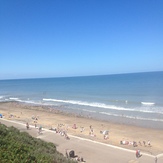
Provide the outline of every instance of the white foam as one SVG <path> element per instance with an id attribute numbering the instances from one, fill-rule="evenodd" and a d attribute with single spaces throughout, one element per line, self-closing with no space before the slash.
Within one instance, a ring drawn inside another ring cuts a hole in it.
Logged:
<path id="1" fill-rule="evenodd" d="M 141 102 L 141 104 L 146 105 L 154 105 L 156 103 L 148 102 Z"/>
<path id="2" fill-rule="evenodd" d="M 84 109 L 81 109 L 84 111 L 96 113 L 96 111 Z"/>
<path id="3" fill-rule="evenodd" d="M 41 105 L 45 105 L 40 102 L 30 101 L 22 100 L 18 99 L 20 100 L 16 100 L 16 101 L 24 103 L 32 104 Z"/>
<path id="4" fill-rule="evenodd" d="M 99 112 L 100 114 L 104 114 L 112 116 L 121 117 L 133 119 L 142 120 L 154 121 L 159 122 L 163 122 L 163 119 L 157 119 L 145 118 L 141 117 L 127 116 L 123 115 L 113 114 L 105 112 Z"/>
<path id="5" fill-rule="evenodd" d="M 108 109 L 123 110 L 130 111 L 134 111 L 135 110 L 131 109 L 121 107 L 117 107 L 113 105 L 108 105 L 101 103 L 92 103 L 80 101 L 69 100 L 65 100 L 51 99 L 43 99 L 43 101 L 51 101 L 56 102 L 67 103 L 79 105 L 88 106 L 102 108 Z"/>
<path id="6" fill-rule="evenodd" d="M 118 117 L 116 116 L 120 117 L 120 115 L 116 114 L 114 114 L 106 112 L 99 112 L 100 114 L 104 114 L 112 116 L 115 116 Z"/>
<path id="7" fill-rule="evenodd" d="M 133 112 L 137 112 L 152 113 L 156 113 L 163 114 L 162 112 L 158 112 L 149 110 L 144 110 L 137 108 L 132 108 L 134 109 L 129 108 L 119 107 L 112 105 L 108 105 L 101 103 L 91 103 L 82 101 L 66 100 L 50 99 L 45 99 L 44 97 L 43 101 L 49 101 L 53 102 L 66 103 L 77 105 L 87 106 L 100 108 L 112 110 L 128 111 Z"/>
<path id="8" fill-rule="evenodd" d="M 19 98 L 15 98 L 12 97 L 8 99 L 12 100 L 19 100 Z"/>

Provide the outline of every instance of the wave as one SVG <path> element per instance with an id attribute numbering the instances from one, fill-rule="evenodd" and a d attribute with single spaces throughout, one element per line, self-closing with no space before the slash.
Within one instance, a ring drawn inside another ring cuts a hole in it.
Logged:
<path id="1" fill-rule="evenodd" d="M 66 100 L 51 99 L 47 99 L 43 98 L 43 101 L 49 101 L 63 103 L 67 103 L 77 105 L 79 105 L 93 107 L 106 109 L 113 110 L 125 111 L 136 112 L 152 113 L 156 113 L 163 114 L 162 112 L 159 112 L 148 110 L 136 109 L 138 108 L 134 109 L 121 107 L 119 107 L 112 105 L 108 105 L 101 103 L 91 103 L 82 101 Z"/>
<path id="2" fill-rule="evenodd" d="M 108 105 L 101 103 L 91 103 L 82 101 L 66 100 L 50 99 L 45 99 L 45 98 L 39 101 L 34 101 L 27 99 L 29 100 L 22 100 L 18 98 L 14 97 L 9 97 L 11 98 L 6 98 L 3 100 L 8 101 L 16 101 L 24 103 L 32 104 L 37 105 L 51 105 L 53 106 L 55 104 L 43 102 L 44 101 L 49 101 L 63 103 L 67 103 L 71 104 L 87 106 L 101 108 L 112 110 L 128 111 L 133 112 L 137 112 L 152 113 L 157 114 L 155 113 L 163 114 L 162 112 L 159 112 L 147 110 L 139 110 L 135 108 L 136 109 L 125 108 L 121 107 L 117 107 L 113 105 Z M 100 114 L 103 114 L 111 116 L 120 117 L 128 118 L 132 119 L 143 120 L 154 121 L 163 122 L 163 119 L 147 118 L 132 116 L 128 116 L 120 114 L 104 112 L 99 112 L 95 110 L 91 109 L 82 109 L 83 111 L 88 112 Z M 0 97 L 2 97 L 1 95 Z M 4 99 L 4 96 L 3 97 Z"/>
<path id="3" fill-rule="evenodd" d="M 19 100 L 19 102 L 32 104 L 39 105 L 45 105 L 40 102 L 30 101 L 23 100 Z"/>
<path id="4" fill-rule="evenodd" d="M 98 113 L 103 114 L 113 116 L 120 117 L 120 115 L 116 114 L 114 114 L 106 112 L 100 112 Z"/>
<path id="5" fill-rule="evenodd" d="M 163 119 L 157 119 L 145 118 L 141 117 L 129 116 L 121 115 L 108 113 L 106 112 L 100 112 L 98 113 L 103 114 L 111 116 L 121 117 L 133 119 L 140 120 L 153 121 L 159 122 L 163 122 Z"/>
<path id="6" fill-rule="evenodd" d="M 122 110 L 133 111 L 133 109 L 129 109 L 120 107 L 117 107 L 113 105 L 108 105 L 101 103 L 94 103 L 96 102 L 92 103 L 81 101 L 67 100 L 50 99 L 43 99 L 43 101 L 50 101 L 55 102 L 66 103 L 78 105 L 88 106 L 100 108 L 113 109 L 118 110 Z"/>
<path id="7" fill-rule="evenodd" d="M 16 97 L 14 101 L 20 102 L 23 103 L 33 104 L 38 105 L 45 105 L 47 104 L 43 104 L 41 101 L 37 101 L 27 100 L 22 100 L 18 98 L 16 100 Z"/>
<path id="8" fill-rule="evenodd" d="M 141 102 L 141 104 L 146 105 L 154 105 L 156 103 L 148 102 Z"/>
<path id="9" fill-rule="evenodd" d="M 13 97 L 9 98 L 11 100 L 19 100 L 19 98 L 11 98 Z"/>
<path id="10" fill-rule="evenodd" d="M 83 111 L 95 113 L 98 112 L 93 110 L 82 109 Z"/>
<path id="11" fill-rule="evenodd" d="M 9 102 L 14 101 L 22 103 L 34 104 L 39 105 L 45 105 L 41 103 L 43 102 L 38 102 L 34 101 L 27 99 L 29 100 L 22 100 L 18 98 L 14 97 L 6 98 L 5 99 L 3 95 L 3 100 L 0 100 L 0 102 L 4 102 L 8 101 Z"/>
<path id="12" fill-rule="evenodd" d="M 14 101 L 27 103 L 31 104 L 42 105 L 54 105 L 54 103 L 46 103 L 46 102 L 44 103 L 43 101 L 51 102 L 66 103 L 76 105 L 92 107 L 105 109 L 118 111 L 135 112 L 151 114 L 163 114 L 163 112 L 162 111 L 158 111 L 158 109 L 154 111 L 155 110 L 148 110 L 146 107 L 145 109 L 147 110 L 143 110 L 140 106 L 140 108 L 128 108 L 120 107 L 113 105 L 108 105 L 103 103 L 99 103 L 93 102 L 92 103 L 83 101 L 67 100 L 50 99 L 49 97 L 49 99 L 43 98 L 43 99 L 39 101 L 37 100 L 38 101 L 29 100 L 29 97 L 28 100 L 22 100 L 16 97 L 9 97 L 11 98 L 3 99 L 3 101 Z M 88 110 L 90 109 L 83 109 L 83 111 L 92 112 L 97 112 L 97 110 L 92 109 Z M 1 98 L 0 101 L 2 102 Z M 0 97 L 2 97 L 1 95 Z"/>

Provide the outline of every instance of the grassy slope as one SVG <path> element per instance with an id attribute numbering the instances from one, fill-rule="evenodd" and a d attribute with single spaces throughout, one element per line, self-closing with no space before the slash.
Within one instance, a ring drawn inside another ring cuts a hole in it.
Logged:
<path id="1" fill-rule="evenodd" d="M 34 138 L 27 133 L 25 132 L 21 132 L 17 129 L 13 127 L 9 127 L 9 128 L 2 124 L 0 124 L 0 162 L 3 163 L 11 163 L 9 162 L 16 163 L 74 163 L 73 161 L 66 158 L 56 150 L 56 146 L 52 143 L 48 143 L 43 141 L 40 139 Z"/>

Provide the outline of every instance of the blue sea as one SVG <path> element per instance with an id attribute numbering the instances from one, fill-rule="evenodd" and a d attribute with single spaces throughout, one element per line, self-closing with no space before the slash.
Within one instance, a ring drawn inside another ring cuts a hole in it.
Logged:
<path id="1" fill-rule="evenodd" d="M 149 127 L 163 129 L 163 72 L 149 72 L 145 73 L 134 73 L 128 74 L 106 75 L 97 76 L 75 77 L 50 78 L 30 79 L 2 80 L 0 80 L 0 102 L 9 101 L 16 101 L 30 104 L 35 105 L 45 105 L 57 108 L 62 111 L 73 113 L 92 118 L 124 124 L 135 125 L 145 127 Z"/>

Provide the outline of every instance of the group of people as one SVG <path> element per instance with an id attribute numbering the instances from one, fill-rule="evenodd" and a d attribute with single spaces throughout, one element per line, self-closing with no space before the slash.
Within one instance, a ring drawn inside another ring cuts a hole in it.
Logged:
<path id="1" fill-rule="evenodd" d="M 133 147 L 137 147 L 138 145 L 142 146 L 142 144 L 140 140 L 138 143 L 135 141 L 130 141 L 122 140 L 121 139 L 120 144 L 125 145 L 133 145 Z M 151 144 L 149 139 L 146 146 L 146 142 L 144 140 L 143 143 L 145 147 L 147 146 L 151 147 Z"/>
<path id="2" fill-rule="evenodd" d="M 42 128 L 41 124 L 39 128 L 38 126 L 38 134 L 42 134 Z M 27 130 L 29 130 L 30 129 L 29 124 L 27 121 L 26 126 Z M 35 129 L 37 127 L 35 123 Z"/>
<path id="3" fill-rule="evenodd" d="M 104 141 L 105 140 L 109 139 L 109 131 L 107 130 L 103 130 L 105 131 L 100 131 L 101 134 L 103 134 Z M 96 134 L 94 133 L 94 129 L 91 124 L 89 127 L 89 135 L 93 137 L 96 137 Z M 80 126 L 80 132 L 83 133 L 85 129 L 83 126 Z M 78 128 L 76 124 L 73 124 L 72 128 L 75 129 L 77 129 Z"/>
<path id="4" fill-rule="evenodd" d="M 143 141 L 143 145 L 146 146 L 152 147 L 151 146 L 151 143 L 149 139 L 147 142 L 147 146 L 146 144 L 146 141 Z M 139 145 L 142 146 L 141 140 L 140 142 L 139 140 Z"/>
<path id="5" fill-rule="evenodd" d="M 60 135 L 65 137 L 65 139 L 70 139 L 67 134 L 67 131 L 59 127 L 63 127 L 59 125 L 58 124 L 58 128 L 52 129 L 54 128 L 49 129 L 55 131 L 55 133 L 61 134 Z M 135 147 L 139 145 L 142 146 L 142 144 L 140 140 L 138 143 L 138 145 L 135 141 L 130 142 L 128 141 L 122 140 L 124 141 L 120 141 L 120 144 L 124 144 L 127 145 L 131 144 Z M 108 133 L 110 132 L 106 131 L 108 132 L 104 131 L 100 131 L 100 133 L 104 135 L 104 139 L 107 139 L 108 137 Z M 83 162 L 84 162 L 83 157 L 75 156 L 77 157 L 74 157 L 76 161 Z M 140 150 L 136 150 L 136 158 L 139 158 L 143 155 L 140 152 Z M 90 130 L 89 135 L 94 135 L 94 131 L 92 125 L 89 126 Z M 42 130 L 42 126 L 38 127 L 38 133 L 41 134 Z M 151 146 L 151 143 L 149 139 L 147 142 L 148 147 L 149 146 Z M 27 121 L 26 125 L 27 131 L 29 128 L 29 124 Z M 144 141 L 143 140 L 143 145 L 146 146 L 146 142 Z M 66 156 L 71 158 L 68 154 L 66 150 Z M 76 124 L 72 127 L 75 129 L 77 128 L 76 125 Z M 81 129 L 81 132 L 83 132 L 84 128 L 83 126 Z M 155 163 L 157 163 L 157 157 L 155 157 Z M 36 129 L 36 124 L 35 127 Z"/>
<path id="6" fill-rule="evenodd" d="M 59 130 L 55 133 L 59 133 L 61 136 L 65 137 L 66 141 L 67 140 L 71 139 L 69 138 L 66 131 L 61 129 L 62 130 Z"/>
<path id="7" fill-rule="evenodd" d="M 54 131 L 56 133 L 61 135 L 61 136 L 65 137 L 66 140 L 69 140 L 70 139 L 68 135 L 67 136 L 67 131 L 63 129 L 58 127 L 59 128 L 52 128 L 51 126 L 50 130 Z"/>

